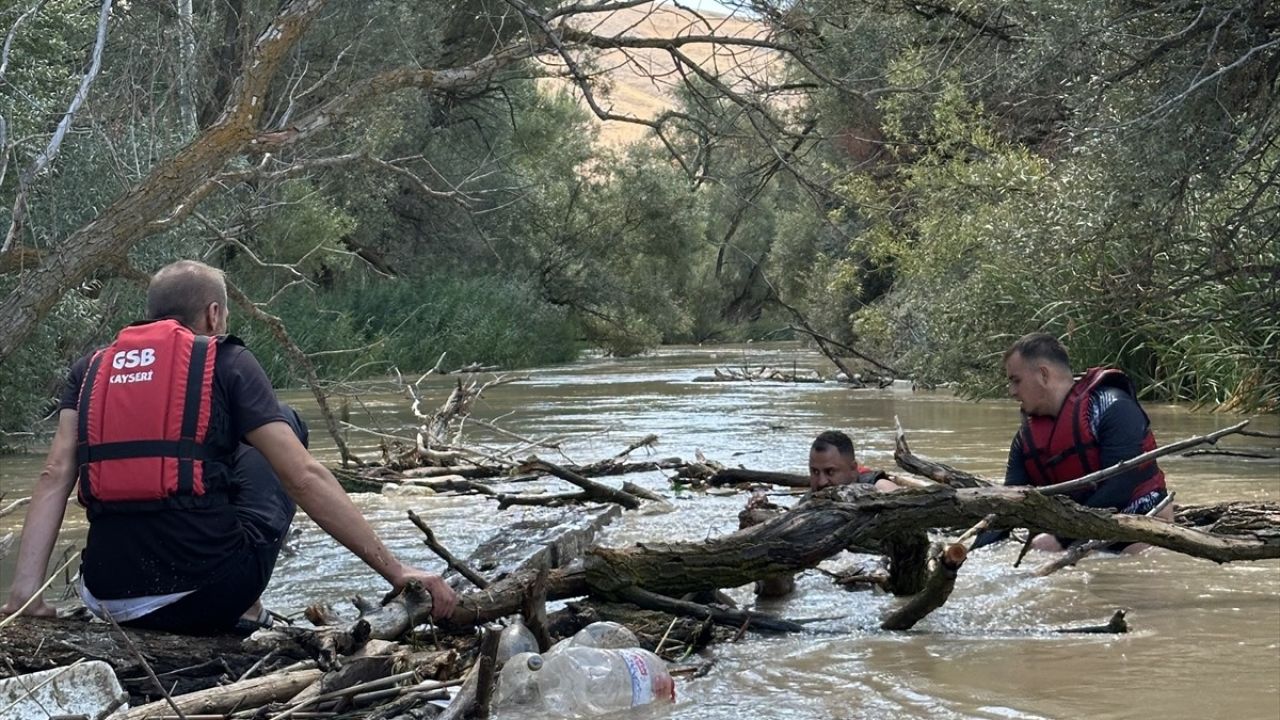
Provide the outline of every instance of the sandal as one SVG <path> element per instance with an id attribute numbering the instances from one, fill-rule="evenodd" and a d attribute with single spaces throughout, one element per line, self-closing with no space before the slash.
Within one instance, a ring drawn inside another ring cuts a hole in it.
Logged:
<path id="1" fill-rule="evenodd" d="M 239 618 L 233 627 L 232 632 L 239 635 L 247 637 L 258 630 L 263 629 L 268 629 L 274 627 L 274 619 L 272 614 L 263 606 L 256 620 L 243 617 Z"/>

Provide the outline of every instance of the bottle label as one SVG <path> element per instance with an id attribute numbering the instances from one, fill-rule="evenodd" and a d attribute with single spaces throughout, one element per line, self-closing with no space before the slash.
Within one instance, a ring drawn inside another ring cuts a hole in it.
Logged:
<path id="1" fill-rule="evenodd" d="M 625 662 L 630 676 L 632 692 L 632 707 L 649 704 L 655 699 L 652 685 L 651 671 L 645 659 L 637 653 L 629 652 L 625 650 L 618 650 Z"/>

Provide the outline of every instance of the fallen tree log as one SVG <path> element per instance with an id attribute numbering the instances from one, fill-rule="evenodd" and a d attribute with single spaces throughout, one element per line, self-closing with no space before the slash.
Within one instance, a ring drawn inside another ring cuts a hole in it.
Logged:
<path id="1" fill-rule="evenodd" d="M 1260 537 L 1280 538 L 1280 505 L 1273 503 L 1235 501 L 1208 505 L 1187 505 L 1175 506 L 1175 523 L 1182 525 L 1192 527 L 1211 533 L 1222 533 L 1235 535 L 1250 534 Z"/>
<path id="2" fill-rule="evenodd" d="M 896 535 L 936 528 L 967 528 L 993 514 L 998 518 L 992 525 L 1028 525 L 1059 534 L 1112 541 L 1143 542 L 1217 562 L 1280 559 L 1280 532 L 1257 532 L 1222 524 L 1224 531 L 1211 534 L 1146 517 L 1114 514 L 1083 507 L 1065 498 L 1043 495 L 1025 487 L 956 489 L 943 486 L 886 493 L 869 493 L 855 485 L 823 489 L 778 518 L 723 537 L 700 542 L 648 543 L 626 548 L 596 548 L 587 553 L 583 567 L 560 568 L 547 573 L 547 599 L 563 599 L 588 595 L 601 600 L 628 601 L 633 588 L 674 598 L 689 592 L 745 585 L 758 578 L 810 568 L 850 546 L 861 547 Z M 465 594 L 445 628 L 475 625 L 516 613 L 537 572 L 527 570 L 507 576 L 483 592 Z M 390 618 L 371 634 L 379 638 L 411 627 L 429 618 L 430 600 L 424 597 L 414 602 L 406 597 L 381 609 Z M 346 631 L 353 638 L 340 644 L 358 643 L 364 618 Z"/>
<path id="3" fill-rule="evenodd" d="M 498 491 L 484 483 L 469 481 L 488 480 L 504 483 L 516 483 L 543 480 L 553 474 L 538 470 L 512 476 L 514 465 L 479 464 L 475 465 L 433 466 L 411 467 L 400 471 L 388 466 L 368 466 L 361 468 L 347 468 L 335 467 L 329 468 L 347 492 L 380 492 L 385 484 L 392 483 L 428 487 L 438 492 L 497 495 Z M 584 478 L 604 477 L 663 470 L 680 470 L 688 464 L 676 456 L 650 461 L 618 462 L 610 460 L 584 465 L 561 465 L 562 469 Z"/>
<path id="4" fill-rule="evenodd" d="M 939 528 L 964 529 L 992 514 L 997 516 L 994 527 L 1030 526 L 1065 535 L 1115 541 L 1143 542 L 1218 562 L 1280 558 L 1280 537 L 1247 531 L 1210 534 L 1140 516 L 1120 515 L 1086 508 L 1066 499 L 1042 495 L 1026 487 L 956 489 L 947 487 L 908 489 L 892 493 L 859 493 L 856 485 L 825 489 L 775 520 L 706 542 L 645 544 L 625 549 L 595 549 L 587 558 L 588 581 L 593 594 L 607 596 L 633 584 L 664 595 L 742 585 L 761 577 L 808 568 L 850 546 L 864 546 L 901 532 Z"/>
<path id="5" fill-rule="evenodd" d="M 521 472 L 536 472 L 554 476 L 570 483 L 580 488 L 589 495 L 591 500 L 599 502 L 612 502 L 630 510 L 639 509 L 641 502 L 640 498 L 623 491 L 593 481 L 565 468 L 542 460 L 535 459 L 524 463 L 517 469 Z"/>
<path id="6" fill-rule="evenodd" d="M 759 471 L 740 468 L 725 468 L 717 471 L 705 480 L 709 486 L 769 484 L 787 487 L 808 489 L 810 484 L 809 476 L 804 475 L 765 471 Z"/>
<path id="7" fill-rule="evenodd" d="M 888 615 L 881 623 L 881 629 L 896 631 L 908 630 L 946 602 L 952 592 L 957 575 L 967 556 L 967 550 L 963 545 L 956 543 L 940 549 L 929 561 L 929 575 L 921 590 L 899 608 Z"/>
<path id="8" fill-rule="evenodd" d="M 81 658 L 101 660 L 111 665 L 124 687 L 135 697 L 151 695 L 151 682 L 137 656 L 108 624 L 77 619 L 34 618 L 25 617 L 7 626 L 0 635 L 0 667 L 28 673 L 69 665 Z M 187 693 L 217 685 L 223 675 L 239 677 L 262 658 L 261 654 L 243 647 L 239 638 L 230 636 L 204 638 L 194 643 L 192 638 L 130 628 L 126 631 L 143 650 L 151 667 L 174 693 Z M 281 666 L 304 655 L 278 656 L 277 661 Z"/>
<path id="9" fill-rule="evenodd" d="M 240 708 L 257 708 L 272 702 L 287 700 L 318 679 L 322 673 L 318 668 L 264 676 L 225 686 L 216 687 L 172 697 L 172 702 L 183 715 L 221 715 Z M 167 699 L 130 709 L 124 713 L 120 720 L 143 720 L 174 716 L 174 708 Z"/>

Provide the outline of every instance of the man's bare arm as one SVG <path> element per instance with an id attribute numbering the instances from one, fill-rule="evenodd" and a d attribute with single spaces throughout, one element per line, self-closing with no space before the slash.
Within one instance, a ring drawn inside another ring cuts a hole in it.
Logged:
<path id="1" fill-rule="evenodd" d="M 59 414 L 58 425 L 44 466 L 36 484 L 23 526 L 17 564 L 9 600 L 0 610 L 0 614 L 11 614 L 28 601 L 44 583 L 49 561 L 65 515 L 67 499 L 76 481 L 76 439 L 78 412 L 64 408 Z M 52 615 L 56 612 L 44 603 L 42 598 L 38 598 L 24 610 L 27 615 Z"/>
<path id="2" fill-rule="evenodd" d="M 324 530 L 359 557 L 398 590 L 413 578 L 421 581 L 433 597 L 435 617 L 447 617 L 452 611 L 456 599 L 452 591 L 438 576 L 403 564 L 385 545 L 330 472 L 308 453 L 286 422 L 271 422 L 246 434 L 246 440 L 263 454 L 281 480 L 286 491 L 302 510 Z"/>

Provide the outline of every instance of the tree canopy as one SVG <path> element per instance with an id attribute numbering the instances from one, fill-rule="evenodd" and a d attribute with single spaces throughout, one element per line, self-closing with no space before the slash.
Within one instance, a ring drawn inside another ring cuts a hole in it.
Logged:
<path id="1" fill-rule="evenodd" d="M 831 338 L 873 351 L 926 382 L 956 381 L 977 395 L 999 386 L 998 355 L 1019 334 L 1042 329 L 1064 337 L 1078 366 L 1111 363 L 1130 371 L 1145 394 L 1244 410 L 1280 408 L 1280 220 L 1277 79 L 1280 74 L 1280 12 L 1267 2 L 844 2 L 754 0 L 728 3 L 732 18 L 632 0 L 573 3 L 502 1 L 325 3 L 321 0 L 143 3 L 31 0 L 0 10 L 0 229 L 0 428 L 21 429 L 50 407 L 62 367 L 140 312 L 140 277 L 173 259 L 195 256 L 222 267 L 257 307 L 278 316 L 324 378 L 425 369 L 446 349 L 458 360 L 523 365 L 565 360 L 587 345 L 629 354 L 662 342 L 778 336 L 794 307 Z M 239 325 L 279 382 L 304 377 L 259 323 Z M 634 144 L 605 143 L 600 134 L 621 123 L 643 131 Z M 648 82 L 658 102 L 627 104 Z"/>

